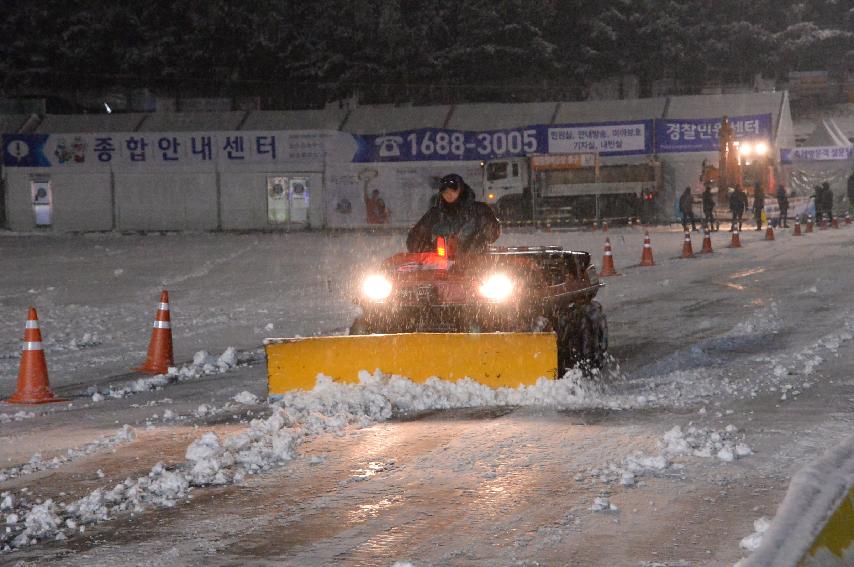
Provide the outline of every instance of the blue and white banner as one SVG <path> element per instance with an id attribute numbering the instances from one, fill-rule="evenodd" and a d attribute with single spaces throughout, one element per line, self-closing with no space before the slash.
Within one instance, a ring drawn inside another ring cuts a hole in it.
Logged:
<path id="1" fill-rule="evenodd" d="M 627 155 L 652 153 L 652 119 L 626 122 L 609 122 L 547 126 L 536 125 L 515 129 L 480 131 L 463 131 L 429 128 L 396 132 L 380 135 L 355 135 L 359 148 L 352 162 L 407 162 L 430 161 L 474 161 L 539 154 L 597 152 L 601 155 Z"/>
<path id="2" fill-rule="evenodd" d="M 249 163 L 260 164 L 392 163 L 435 161 L 464 161 L 477 162 L 496 158 L 543 154 L 597 153 L 601 156 L 643 155 L 672 152 L 717 151 L 721 118 L 709 119 L 671 119 L 528 126 L 514 129 L 472 131 L 426 128 L 375 135 L 361 135 L 331 130 L 281 131 L 84 133 L 78 134 L 3 134 L 3 164 L 7 167 L 61 167 L 71 169 L 139 169 L 177 166 L 211 168 Z M 771 139 L 771 114 L 731 118 L 731 124 L 738 139 Z"/>
<path id="3" fill-rule="evenodd" d="M 350 161 L 357 146 L 350 135 L 339 131 L 309 130 L 303 131 L 168 132 L 92 133 L 70 134 L 3 134 L 3 164 L 7 167 L 56 167 L 70 170 L 117 169 L 134 170 L 181 166 L 193 168 L 212 168 L 216 165 L 306 163 L 321 164 L 327 159 Z"/>
<path id="4" fill-rule="evenodd" d="M 781 156 L 781 162 L 787 164 L 797 161 L 821 161 L 854 160 L 854 146 L 831 146 L 827 147 L 803 147 L 780 150 Z"/>
<path id="5" fill-rule="evenodd" d="M 705 119 L 674 119 L 659 119 L 655 120 L 656 139 L 655 143 L 656 153 L 719 151 L 719 132 L 723 118 Z M 737 140 L 764 140 L 770 143 L 772 139 L 772 119 L 771 114 L 729 117 L 729 121 Z"/>

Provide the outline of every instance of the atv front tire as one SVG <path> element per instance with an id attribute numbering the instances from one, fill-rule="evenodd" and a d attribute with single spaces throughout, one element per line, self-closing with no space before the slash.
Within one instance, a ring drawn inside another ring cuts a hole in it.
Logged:
<path id="1" fill-rule="evenodd" d="M 605 364 L 608 345 L 608 336 L 607 321 L 601 306 L 598 302 L 593 301 L 589 304 L 575 305 L 570 307 L 559 314 L 555 327 L 558 341 L 558 361 L 559 371 L 561 376 L 568 370 L 578 366 L 588 369 L 601 369 Z"/>
<path id="2" fill-rule="evenodd" d="M 579 361 L 586 364 L 591 368 L 601 369 L 605 365 L 608 345 L 608 335 L 607 320 L 601 306 L 598 302 L 594 301 L 581 307 L 581 318 L 576 344 Z"/>

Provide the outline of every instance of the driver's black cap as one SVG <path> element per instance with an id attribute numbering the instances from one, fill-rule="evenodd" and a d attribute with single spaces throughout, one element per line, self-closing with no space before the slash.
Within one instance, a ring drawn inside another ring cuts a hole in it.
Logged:
<path id="1" fill-rule="evenodd" d="M 441 178 L 439 185 L 439 190 L 440 192 L 446 188 L 456 189 L 459 190 L 463 188 L 464 182 L 461 176 L 457 174 L 449 174 Z"/>

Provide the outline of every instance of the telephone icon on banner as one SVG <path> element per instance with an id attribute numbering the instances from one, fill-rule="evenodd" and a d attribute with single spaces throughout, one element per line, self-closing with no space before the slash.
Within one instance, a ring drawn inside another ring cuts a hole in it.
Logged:
<path id="1" fill-rule="evenodd" d="M 404 142 L 403 137 L 399 136 L 379 136 L 375 141 L 375 145 L 379 146 L 379 157 L 400 157 L 400 145 Z"/>

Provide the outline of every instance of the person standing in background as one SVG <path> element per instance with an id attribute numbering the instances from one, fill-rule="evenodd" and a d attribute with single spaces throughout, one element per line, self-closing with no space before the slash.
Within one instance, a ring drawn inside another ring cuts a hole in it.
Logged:
<path id="1" fill-rule="evenodd" d="M 710 232 L 715 230 L 715 226 L 714 209 L 715 205 L 714 201 L 714 197 L 711 192 L 711 185 L 707 182 L 702 197 L 702 205 L 704 216 L 704 223 L 706 227 Z"/>
<path id="2" fill-rule="evenodd" d="M 753 206 L 753 212 L 756 223 L 756 231 L 762 230 L 762 215 L 764 211 L 765 198 L 764 193 L 759 182 L 754 183 Z"/>
<path id="3" fill-rule="evenodd" d="M 849 211 L 854 212 L 854 195 L 854 172 L 849 177 L 847 181 L 847 191 L 848 205 Z"/>
<path id="4" fill-rule="evenodd" d="M 732 232 L 736 227 L 741 232 L 742 224 L 742 219 L 747 203 L 747 197 L 740 185 L 736 185 L 734 191 L 729 197 L 729 206 L 732 213 L 731 230 Z"/>
<path id="5" fill-rule="evenodd" d="M 782 184 L 779 184 L 776 193 L 776 198 L 778 203 L 779 211 L 778 225 L 784 228 L 788 228 L 787 222 L 787 218 L 789 203 L 785 188 Z"/>
<path id="6" fill-rule="evenodd" d="M 822 188 L 823 211 L 827 216 L 828 223 L 832 224 L 833 220 L 833 214 L 832 210 L 833 206 L 833 193 L 830 187 L 828 182 L 823 182 L 821 186 Z"/>
<path id="7" fill-rule="evenodd" d="M 683 192 L 679 200 L 679 208 L 681 213 L 683 230 L 688 231 L 687 226 L 690 221 L 692 231 L 696 231 L 696 219 L 693 210 L 693 197 L 690 187 L 686 187 Z"/>

